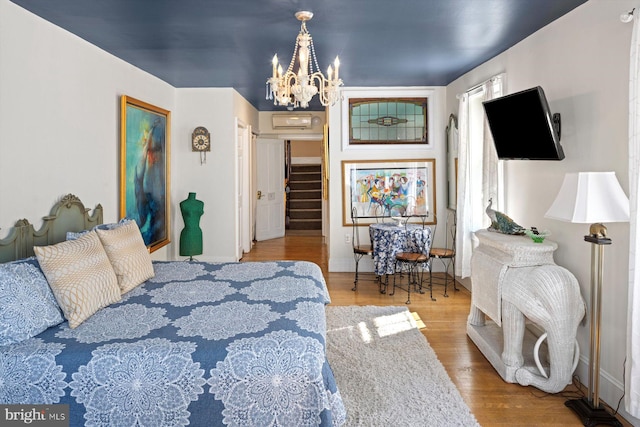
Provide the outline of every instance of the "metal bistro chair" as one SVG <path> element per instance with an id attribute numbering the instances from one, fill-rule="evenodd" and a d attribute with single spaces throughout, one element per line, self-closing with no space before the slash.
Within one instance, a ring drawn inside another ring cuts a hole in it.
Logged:
<path id="1" fill-rule="evenodd" d="M 429 253 L 432 239 L 430 229 L 425 227 L 426 216 L 410 216 L 404 225 L 407 250 L 396 254 L 395 259 L 395 271 L 393 285 L 393 289 L 390 295 L 394 295 L 396 286 L 402 288 L 402 277 L 406 272 L 407 282 L 406 288 L 408 297 L 405 304 L 410 304 L 411 289 L 412 285 L 416 291 L 420 293 L 424 293 L 422 286 L 424 273 L 425 269 L 431 270 Z M 422 227 L 414 228 L 410 226 L 415 223 L 410 220 L 417 219 L 421 222 Z M 396 285 L 396 279 L 400 275 L 400 284 Z M 432 292 L 431 299 L 433 300 Z"/>
<path id="2" fill-rule="evenodd" d="M 381 204 L 376 204 L 373 208 L 373 212 L 377 223 L 382 223 L 390 221 L 390 219 L 389 210 L 385 208 L 385 206 Z"/>
<path id="3" fill-rule="evenodd" d="M 359 270 L 358 268 L 360 259 L 366 255 L 373 256 L 373 249 L 371 244 L 360 244 L 359 233 L 357 219 L 357 210 L 354 206 L 351 213 L 352 227 L 352 244 L 355 263 L 355 273 L 354 286 L 351 291 L 356 291 L 357 287 Z"/>
<path id="4" fill-rule="evenodd" d="M 455 255 L 456 257 L 455 246 L 457 225 L 456 220 L 456 210 L 449 210 L 445 224 L 446 229 L 445 234 L 445 243 L 444 247 L 431 247 L 429 253 L 430 257 L 435 260 L 440 260 L 444 268 L 444 297 L 448 297 L 447 289 L 449 278 L 449 270 L 451 267 L 451 274 L 454 290 L 459 291 L 456 285 L 455 276 Z M 429 278 L 431 289 L 433 286 L 432 269 L 430 269 Z"/>

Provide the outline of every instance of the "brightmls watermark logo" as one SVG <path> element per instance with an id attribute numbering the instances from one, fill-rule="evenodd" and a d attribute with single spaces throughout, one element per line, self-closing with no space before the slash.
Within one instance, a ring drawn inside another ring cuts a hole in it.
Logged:
<path id="1" fill-rule="evenodd" d="M 44 427 L 69 427 L 69 404 L 56 404 L 54 405 L 0 405 L 0 425 L 5 426 L 21 426 L 26 425 Z"/>

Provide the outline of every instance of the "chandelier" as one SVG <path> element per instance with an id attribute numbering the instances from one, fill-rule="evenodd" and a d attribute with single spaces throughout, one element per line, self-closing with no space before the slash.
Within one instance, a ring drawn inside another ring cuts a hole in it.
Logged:
<path id="1" fill-rule="evenodd" d="M 272 76 L 267 81 L 267 99 L 273 99 L 275 105 L 285 106 L 289 109 L 298 108 L 307 108 L 312 98 L 318 93 L 320 102 L 323 106 L 332 105 L 340 98 L 338 89 L 343 83 L 339 76 L 339 60 L 337 56 L 334 63 L 335 70 L 329 65 L 326 78 L 320 70 L 318 65 L 312 38 L 306 27 L 306 22 L 313 17 L 313 13 L 308 11 L 300 11 L 295 14 L 297 19 L 301 21 L 301 28 L 297 37 L 291 61 L 285 73 L 278 62 L 277 53 L 272 59 Z M 298 62 L 298 70 L 294 72 L 295 63 Z"/>

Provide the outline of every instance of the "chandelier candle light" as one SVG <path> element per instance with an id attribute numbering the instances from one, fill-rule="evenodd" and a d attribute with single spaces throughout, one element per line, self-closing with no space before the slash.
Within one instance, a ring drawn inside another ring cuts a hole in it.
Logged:
<path id="1" fill-rule="evenodd" d="M 335 58 L 334 67 L 328 66 L 326 79 L 319 68 L 312 39 L 306 27 L 306 22 L 313 18 L 313 13 L 308 11 L 300 11 L 295 14 L 297 19 L 301 21 L 301 28 L 297 37 L 292 59 L 284 75 L 282 67 L 278 62 L 277 53 L 272 59 L 272 77 L 267 80 L 267 99 L 273 99 L 275 105 L 285 106 L 290 109 L 297 108 L 307 108 L 312 98 L 318 93 L 320 102 L 324 106 L 333 105 L 339 98 L 339 88 L 343 83 L 339 76 L 339 57 Z M 294 67 L 296 63 L 296 58 L 299 66 L 298 70 L 294 73 Z"/>

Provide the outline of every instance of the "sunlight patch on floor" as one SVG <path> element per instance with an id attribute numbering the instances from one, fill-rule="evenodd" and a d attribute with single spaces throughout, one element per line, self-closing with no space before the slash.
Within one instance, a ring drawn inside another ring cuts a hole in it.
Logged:
<path id="1" fill-rule="evenodd" d="M 372 343 L 375 339 L 386 337 L 417 328 L 422 329 L 426 327 L 418 313 L 406 311 L 390 315 L 380 316 L 366 321 L 358 322 L 357 324 L 338 328 L 328 329 L 327 333 L 331 334 L 336 332 L 351 334 L 355 337 L 359 336 L 363 343 Z"/>
<path id="2" fill-rule="evenodd" d="M 407 311 L 391 315 L 382 316 L 372 319 L 378 335 L 378 336 L 383 337 L 392 335 L 406 331 L 417 327 L 414 317 L 410 312 Z"/>
<path id="3" fill-rule="evenodd" d="M 418 329 L 422 329 L 426 328 L 426 325 L 420 317 L 418 313 L 416 312 L 412 312 L 411 315 L 412 315 Z"/>
<path id="4" fill-rule="evenodd" d="M 363 342 L 368 343 L 370 343 L 372 340 L 371 332 L 367 326 L 365 322 L 360 322 L 358 325 L 358 329 L 360 332 L 361 337 Z"/>

